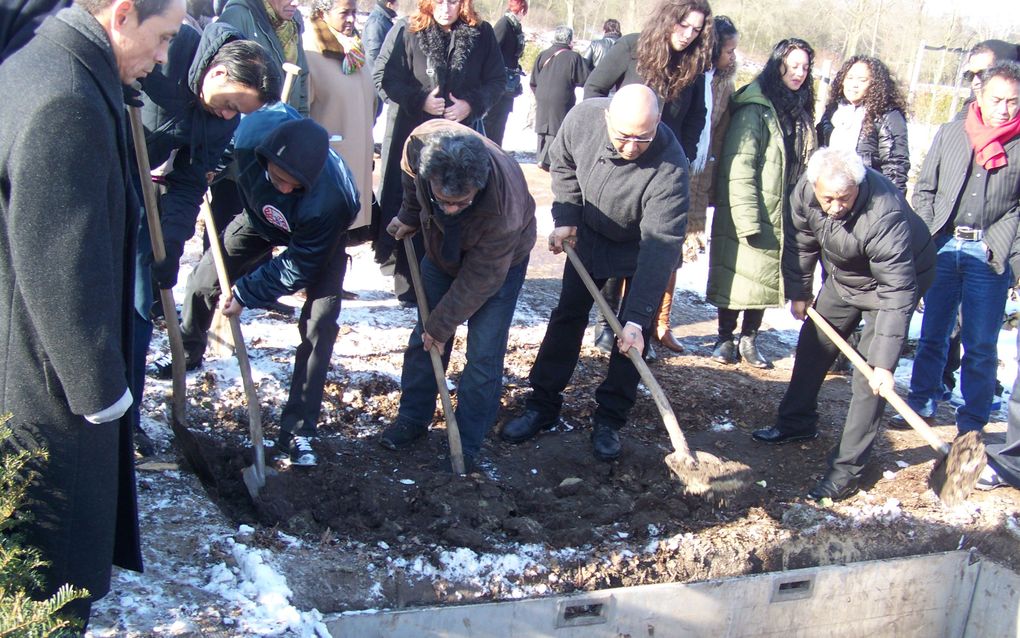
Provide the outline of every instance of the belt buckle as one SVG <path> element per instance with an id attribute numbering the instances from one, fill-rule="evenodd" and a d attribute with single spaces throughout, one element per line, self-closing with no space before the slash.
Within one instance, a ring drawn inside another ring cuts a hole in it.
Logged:
<path id="1" fill-rule="evenodd" d="M 964 226 L 959 226 L 954 229 L 954 238 L 961 239 L 967 241 L 980 241 L 983 237 L 983 230 Z"/>

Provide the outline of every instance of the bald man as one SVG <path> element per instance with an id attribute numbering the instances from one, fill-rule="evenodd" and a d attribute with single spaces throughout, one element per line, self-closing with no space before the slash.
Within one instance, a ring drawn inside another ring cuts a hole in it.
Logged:
<path id="1" fill-rule="evenodd" d="M 629 281 L 619 316 L 625 329 L 611 350 L 608 374 L 595 393 L 592 440 L 595 457 L 610 462 L 622 453 L 618 432 L 625 424 L 636 397 L 639 374 L 625 354 L 632 347 L 643 353 L 670 274 L 679 260 L 688 207 L 688 160 L 671 130 L 661 123 L 657 98 L 646 86 L 635 84 L 624 87 L 612 98 L 596 98 L 583 101 L 569 112 L 548 153 L 554 198 L 551 211 L 556 225 L 547 242 L 552 253 L 561 253 L 564 241 L 575 241 L 577 253 L 598 287 L 612 276 Z M 530 375 L 531 390 L 524 413 L 505 424 L 500 435 L 506 441 L 519 444 L 556 425 L 563 400 L 562 394 L 575 368 L 593 300 L 570 261 L 565 262 L 561 292 Z"/>

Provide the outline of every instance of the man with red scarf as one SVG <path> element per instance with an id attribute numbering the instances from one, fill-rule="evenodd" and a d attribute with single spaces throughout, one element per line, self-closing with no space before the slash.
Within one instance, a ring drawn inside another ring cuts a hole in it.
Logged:
<path id="1" fill-rule="evenodd" d="M 1017 110 L 1020 97 L 1020 65 L 1007 60 L 984 71 L 965 119 L 942 125 L 926 158 L 914 192 L 914 209 L 931 227 L 938 252 L 935 281 L 924 298 L 925 308 L 920 338 L 914 361 L 908 402 L 922 417 L 932 417 L 942 396 L 942 372 L 957 311 L 961 312 L 961 334 L 964 352 L 960 381 L 964 403 L 957 411 L 956 420 L 959 433 L 982 429 L 988 420 L 996 382 L 998 334 L 1002 323 L 1007 292 L 1020 272 L 1020 239 L 1017 226 L 1020 219 L 1020 117 Z"/>

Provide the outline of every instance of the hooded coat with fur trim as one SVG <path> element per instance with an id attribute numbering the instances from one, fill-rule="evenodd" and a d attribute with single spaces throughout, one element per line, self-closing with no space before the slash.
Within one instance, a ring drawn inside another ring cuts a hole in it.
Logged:
<path id="1" fill-rule="evenodd" d="M 373 71 L 376 88 L 390 102 L 385 139 L 382 152 L 382 181 L 379 200 L 382 212 L 376 244 L 376 259 L 386 259 L 396 243 L 384 229 L 398 211 L 402 200 L 402 174 L 400 162 L 405 141 L 415 127 L 434 117 L 423 110 L 425 98 L 437 86 L 441 95 L 453 95 L 471 104 L 471 113 L 460 123 L 476 129 L 483 117 L 505 90 L 505 70 L 501 53 L 492 28 L 487 22 L 480 22 L 473 27 L 459 20 L 448 33 L 453 37 L 443 37 L 445 32 L 435 23 L 418 33 L 410 31 L 407 20 L 399 20 L 388 34 Z"/>

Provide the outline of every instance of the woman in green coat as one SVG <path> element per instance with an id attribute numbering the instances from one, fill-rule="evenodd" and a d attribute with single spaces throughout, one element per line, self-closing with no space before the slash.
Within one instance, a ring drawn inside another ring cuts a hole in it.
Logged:
<path id="1" fill-rule="evenodd" d="M 756 336 L 766 308 L 781 306 L 784 302 L 780 264 L 784 216 L 788 209 L 789 193 L 803 171 L 808 158 L 816 146 L 813 111 L 814 95 L 811 72 L 814 53 L 808 42 L 793 38 L 780 41 L 774 48 L 763 70 L 755 80 L 735 93 L 729 105 L 731 121 L 725 137 L 718 169 L 716 208 L 712 223 L 707 300 L 719 309 L 718 336 L 711 358 L 722 363 L 737 363 L 738 357 L 754 367 L 767 368 L 772 366 L 757 349 Z M 740 310 L 744 312 L 739 341 L 733 342 Z"/>

